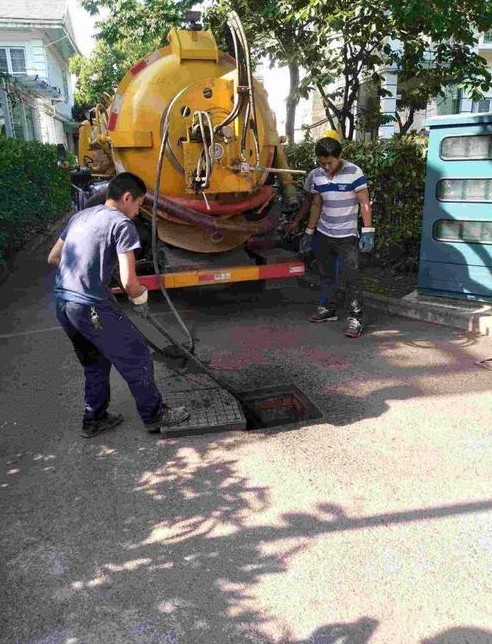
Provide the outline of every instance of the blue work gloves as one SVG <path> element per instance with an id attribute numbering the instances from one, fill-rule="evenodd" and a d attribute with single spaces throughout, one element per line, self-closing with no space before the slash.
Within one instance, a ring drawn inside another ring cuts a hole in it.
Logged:
<path id="1" fill-rule="evenodd" d="M 144 289 L 140 295 L 136 297 L 129 297 L 129 301 L 133 304 L 134 312 L 141 317 L 147 318 L 149 312 L 148 301 L 148 290 L 145 286 Z"/>
<path id="2" fill-rule="evenodd" d="M 313 239 L 314 229 L 306 228 L 306 229 L 300 241 L 299 246 L 299 255 L 307 255 L 312 249 L 311 247 Z"/>
<path id="3" fill-rule="evenodd" d="M 360 240 L 359 241 L 359 248 L 361 252 L 370 252 L 374 249 L 375 239 L 375 227 L 362 227 Z"/>

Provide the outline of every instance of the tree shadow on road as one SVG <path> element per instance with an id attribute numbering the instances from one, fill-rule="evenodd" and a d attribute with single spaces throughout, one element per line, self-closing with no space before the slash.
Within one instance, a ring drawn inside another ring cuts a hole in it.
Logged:
<path id="1" fill-rule="evenodd" d="M 56 579 L 38 575 L 39 565 L 31 569 L 19 561 L 11 568 L 13 593 L 10 603 L 15 606 L 40 605 L 40 587 L 46 586 L 53 597 L 41 621 L 37 612 L 23 622 L 17 641 L 54 644 L 75 637 L 77 642 L 195 644 L 251 644 L 366 644 L 377 627 L 377 621 L 365 616 L 348 623 L 333 623 L 314 629 L 309 638 L 298 638 L 291 625 L 306 618 L 305 629 L 310 623 L 308 606 L 302 606 L 302 589 L 290 586 L 296 581 L 287 575 L 285 583 L 269 585 L 278 575 L 288 572 L 293 560 L 322 535 L 492 510 L 492 501 L 358 517 L 348 515 L 342 506 L 327 503 L 318 505 L 312 512 L 285 513 L 265 521 L 262 514 L 270 508 L 267 488 L 250 485 L 248 478 L 238 473 L 237 462 L 223 453 L 232 446 L 233 438 L 160 441 L 157 456 L 136 452 L 133 445 L 124 446 L 107 438 L 102 451 L 86 453 L 84 467 L 98 472 L 97 487 L 76 506 L 78 531 L 67 530 L 68 519 L 55 525 L 56 509 L 50 522 L 50 508 L 43 507 L 45 538 L 54 543 L 64 567 Z M 313 560 L 324 614 L 334 614 L 331 574 L 323 575 Z M 67 481 L 63 492 L 69 497 L 81 494 L 78 485 Z M 129 477 L 125 469 L 130 459 L 139 464 L 137 477 Z M 64 627 L 62 640 L 53 636 L 61 623 Z M 295 603 L 289 604 L 289 596 L 295 597 Z M 46 631 L 46 624 L 52 624 L 52 631 Z"/>
<path id="2" fill-rule="evenodd" d="M 486 631 L 478 628 L 466 627 L 455 627 L 447 630 L 433 637 L 422 640 L 422 644 L 492 644 L 492 631 Z"/>
<path id="3" fill-rule="evenodd" d="M 377 629 L 379 622 L 370 618 L 364 617 L 352 623 L 340 623 L 327 625 L 318 629 L 307 639 L 295 642 L 295 644 L 367 644 L 370 640 Z"/>

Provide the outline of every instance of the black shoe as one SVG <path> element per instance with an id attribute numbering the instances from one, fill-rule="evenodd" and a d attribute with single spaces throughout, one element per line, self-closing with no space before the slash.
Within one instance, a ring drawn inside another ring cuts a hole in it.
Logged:
<path id="1" fill-rule="evenodd" d="M 362 333 L 363 328 L 360 320 L 355 317 L 348 317 L 347 320 L 348 324 L 345 333 L 346 336 L 352 338 L 359 338 Z"/>
<path id="2" fill-rule="evenodd" d="M 121 414 L 112 414 L 108 413 L 105 417 L 96 420 L 84 421 L 82 426 L 81 435 L 85 438 L 91 438 L 106 430 L 110 429 L 122 423 L 124 419 Z"/>
<path id="3" fill-rule="evenodd" d="M 319 306 L 316 313 L 312 315 L 308 318 L 310 322 L 319 323 L 317 322 L 331 321 L 335 321 L 339 319 L 334 308 L 329 309 L 323 306 Z"/>
<path id="4" fill-rule="evenodd" d="M 160 420 L 153 423 L 149 423 L 145 425 L 146 428 L 149 433 L 156 433 L 161 432 L 165 433 L 166 430 L 171 427 L 182 423 L 190 417 L 190 412 L 183 406 L 172 408 L 166 408 Z"/>

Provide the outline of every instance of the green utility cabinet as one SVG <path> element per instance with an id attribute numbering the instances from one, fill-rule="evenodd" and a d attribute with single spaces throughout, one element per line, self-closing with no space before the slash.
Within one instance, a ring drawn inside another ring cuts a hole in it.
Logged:
<path id="1" fill-rule="evenodd" d="M 419 270 L 418 289 L 420 293 L 474 300 L 492 300 L 492 113 L 444 116 L 430 119 L 425 124 L 430 128 Z"/>

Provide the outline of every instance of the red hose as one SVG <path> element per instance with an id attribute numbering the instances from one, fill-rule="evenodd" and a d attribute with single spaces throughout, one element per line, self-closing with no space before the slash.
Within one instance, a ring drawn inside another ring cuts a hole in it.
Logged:
<path id="1" fill-rule="evenodd" d="M 234 203 L 228 204 L 219 203 L 213 200 L 209 200 L 210 209 L 208 209 L 204 199 L 189 199 L 173 196 L 167 197 L 166 199 L 186 208 L 205 214 L 216 215 L 236 214 L 257 208 L 265 203 L 273 196 L 275 189 L 271 186 L 263 186 L 254 194 Z"/>
<path id="2" fill-rule="evenodd" d="M 187 200 L 179 198 L 172 198 L 158 197 L 157 204 L 159 210 L 177 219 L 197 226 L 208 231 L 215 230 L 230 230 L 248 233 L 252 235 L 271 230 L 277 224 L 279 213 L 277 208 L 273 207 L 264 218 L 258 221 L 245 223 L 230 222 L 226 219 L 194 210 L 189 207 L 190 203 L 206 204 L 197 200 Z M 244 212 L 253 208 L 253 204 L 260 205 L 273 195 L 274 189 L 270 186 L 263 186 L 262 200 L 258 203 L 258 194 L 252 196 L 248 199 L 243 200 L 237 204 L 230 204 L 230 207 L 235 208 L 235 212 Z M 104 203 L 106 196 L 106 186 L 94 192 L 86 206 L 87 207 Z M 151 212 L 153 205 L 153 193 L 147 192 L 144 203 Z"/>
<path id="3" fill-rule="evenodd" d="M 163 197 L 158 197 L 157 202 L 157 206 L 159 210 L 179 220 L 193 224 L 205 230 L 215 229 L 222 230 L 233 230 L 239 232 L 244 232 L 252 235 L 271 230 L 278 223 L 279 212 L 277 208 L 273 207 L 263 219 L 255 222 L 237 223 L 239 222 L 230 222 L 226 219 L 194 211 L 167 198 Z M 153 194 L 148 192 L 145 197 L 144 203 L 150 211 L 153 206 Z M 242 210 L 244 210 L 244 201 L 243 206 Z"/>

